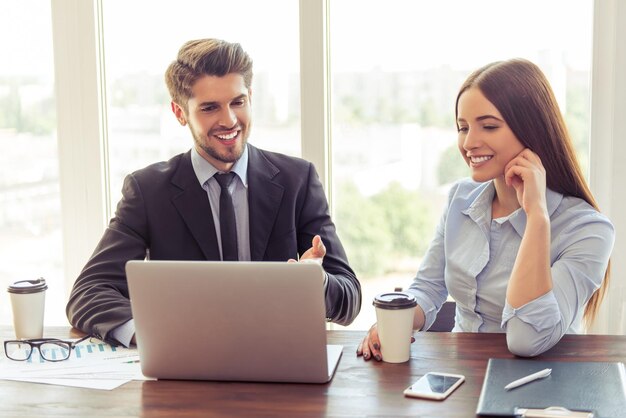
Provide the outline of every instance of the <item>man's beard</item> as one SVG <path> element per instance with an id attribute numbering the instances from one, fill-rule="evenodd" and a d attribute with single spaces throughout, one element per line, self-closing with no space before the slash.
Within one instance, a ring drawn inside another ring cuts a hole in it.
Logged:
<path id="1" fill-rule="evenodd" d="M 194 130 L 190 128 L 195 144 L 200 148 L 208 155 L 218 161 L 225 163 L 234 163 L 239 160 L 245 148 L 249 134 L 250 125 L 248 125 L 247 129 L 241 129 L 240 133 L 242 142 L 241 148 L 234 148 L 226 153 L 221 153 L 213 147 L 208 144 L 208 138 L 211 136 L 207 134 L 204 138 L 199 138 Z"/>

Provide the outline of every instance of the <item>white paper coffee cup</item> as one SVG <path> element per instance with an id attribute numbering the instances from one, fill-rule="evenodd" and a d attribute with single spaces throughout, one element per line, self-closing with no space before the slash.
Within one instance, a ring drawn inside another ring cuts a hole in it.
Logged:
<path id="1" fill-rule="evenodd" d="M 380 348 L 383 361 L 391 363 L 400 363 L 408 361 L 410 357 L 410 339 L 413 331 L 414 313 L 417 303 L 414 296 L 406 293 L 398 292 L 382 293 L 375 297 L 373 303 L 376 309 L 378 334 L 380 341 Z"/>
<path id="2" fill-rule="evenodd" d="M 45 291 L 47 287 L 45 279 L 40 278 L 35 280 L 24 280 L 16 282 L 10 285 L 7 290 L 10 296 L 13 314 L 13 319 L 15 334 L 17 339 L 34 339 L 43 337 L 43 330 L 45 303 Z"/>

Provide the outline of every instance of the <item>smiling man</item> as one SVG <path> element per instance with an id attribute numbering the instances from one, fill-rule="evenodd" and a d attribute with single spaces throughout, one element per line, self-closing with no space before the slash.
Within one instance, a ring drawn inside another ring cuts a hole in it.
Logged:
<path id="1" fill-rule="evenodd" d="M 74 284 L 67 307 L 68 318 L 74 327 L 110 342 L 128 346 L 134 339 L 134 329 L 124 268 L 127 261 L 148 258 L 155 260 L 197 260 L 286 261 L 296 259 L 321 261 L 325 274 L 326 317 L 339 324 L 350 324 L 360 311 L 361 295 L 359 282 L 349 265 L 328 210 L 328 203 L 314 167 L 308 161 L 259 149 L 248 143 L 251 126 L 251 103 L 252 61 L 240 45 L 214 39 L 189 41 L 181 47 L 177 58 L 166 71 L 165 78 L 171 97 L 171 109 L 181 125 L 189 127 L 193 140 L 192 149 L 167 161 L 154 164 L 128 175 L 123 186 L 123 195 L 115 214 L 93 254 Z"/>

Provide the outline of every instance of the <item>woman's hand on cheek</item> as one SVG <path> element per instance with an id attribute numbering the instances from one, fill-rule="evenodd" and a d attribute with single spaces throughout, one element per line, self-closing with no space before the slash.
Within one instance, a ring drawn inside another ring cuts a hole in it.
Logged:
<path id="1" fill-rule="evenodd" d="M 534 213 L 536 211 L 542 211 L 547 215 L 547 206 L 545 197 L 546 187 L 546 173 L 541 161 L 537 154 L 526 148 L 521 152 L 507 164 L 504 171 L 505 175 L 505 181 L 508 186 L 515 188 L 518 200 L 524 211 L 528 214 Z"/>

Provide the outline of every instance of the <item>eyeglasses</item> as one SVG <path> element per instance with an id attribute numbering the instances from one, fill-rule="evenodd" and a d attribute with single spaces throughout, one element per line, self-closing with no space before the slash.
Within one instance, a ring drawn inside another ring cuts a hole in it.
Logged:
<path id="1" fill-rule="evenodd" d="M 4 346 L 6 357 L 12 360 L 19 361 L 25 361 L 30 358 L 35 348 L 37 348 L 40 354 L 40 357 L 44 360 L 53 362 L 66 360 L 70 357 L 71 351 L 77 344 L 91 337 L 90 334 L 76 341 L 67 341 L 51 338 L 47 338 L 23 340 L 10 340 L 4 341 Z"/>

